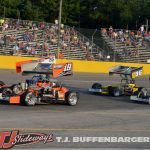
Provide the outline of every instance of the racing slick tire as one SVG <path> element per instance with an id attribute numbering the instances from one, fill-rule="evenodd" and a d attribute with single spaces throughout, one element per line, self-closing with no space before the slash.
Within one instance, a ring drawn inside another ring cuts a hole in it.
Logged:
<path id="1" fill-rule="evenodd" d="M 6 84 L 2 81 L 0 81 L 0 86 L 4 86 Z"/>
<path id="2" fill-rule="evenodd" d="M 2 88 L 0 89 L 1 97 L 1 98 L 5 98 L 6 99 L 13 95 L 13 91 L 9 88 Z"/>
<path id="3" fill-rule="evenodd" d="M 121 92 L 119 88 L 117 87 L 108 87 L 109 91 L 109 95 L 116 97 L 120 96 L 121 94 Z"/>
<path id="4" fill-rule="evenodd" d="M 77 105 L 79 98 L 78 94 L 75 92 L 68 92 L 66 96 L 66 101 L 68 105 L 73 106 Z"/>
<path id="5" fill-rule="evenodd" d="M 37 98 L 34 93 L 30 92 L 25 92 L 21 97 L 22 101 L 22 105 L 23 104 L 27 106 L 34 106 L 36 104 L 37 100 Z"/>
<path id="6" fill-rule="evenodd" d="M 14 84 L 14 86 L 13 84 L 11 88 L 15 95 L 16 94 L 17 95 L 18 94 L 22 92 L 23 92 L 21 85 L 17 84 Z"/>
<path id="7" fill-rule="evenodd" d="M 137 91 L 136 91 L 131 95 L 138 95 L 140 93 L 138 92 L 142 92 L 140 91 L 145 87 L 139 87 Z"/>
<path id="8" fill-rule="evenodd" d="M 92 86 L 93 89 L 101 89 L 102 85 L 99 83 L 94 83 Z"/>
<path id="9" fill-rule="evenodd" d="M 143 98 L 147 97 L 148 96 L 148 92 L 146 88 L 141 88 L 138 93 L 137 96 Z"/>

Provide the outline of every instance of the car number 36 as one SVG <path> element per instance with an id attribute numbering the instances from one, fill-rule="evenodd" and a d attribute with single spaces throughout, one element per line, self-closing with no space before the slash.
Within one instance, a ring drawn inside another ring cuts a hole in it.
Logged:
<path id="1" fill-rule="evenodd" d="M 136 70 L 136 76 L 141 76 L 142 74 L 142 70 L 138 70 L 137 72 Z"/>

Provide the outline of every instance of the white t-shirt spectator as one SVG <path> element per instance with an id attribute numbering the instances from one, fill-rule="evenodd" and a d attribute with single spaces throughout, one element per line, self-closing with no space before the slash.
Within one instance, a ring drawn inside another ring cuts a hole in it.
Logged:
<path id="1" fill-rule="evenodd" d="M 143 32 L 144 30 L 144 26 L 143 24 L 140 28 L 140 31 Z"/>

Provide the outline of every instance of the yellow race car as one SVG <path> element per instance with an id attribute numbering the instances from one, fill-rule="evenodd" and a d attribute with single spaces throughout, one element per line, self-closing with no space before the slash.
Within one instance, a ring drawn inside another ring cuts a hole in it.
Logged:
<path id="1" fill-rule="evenodd" d="M 115 66 L 109 70 L 109 75 L 119 74 L 121 78 L 121 83 L 115 86 L 113 85 L 103 86 L 102 84 L 98 83 L 94 83 L 90 89 L 89 87 L 89 92 L 105 95 L 115 96 L 115 97 L 123 95 L 131 95 L 137 91 L 139 91 L 143 88 L 142 87 L 138 87 L 135 83 L 134 77 L 135 78 L 136 78 L 142 75 L 143 67 L 136 67 L 120 66 Z"/>

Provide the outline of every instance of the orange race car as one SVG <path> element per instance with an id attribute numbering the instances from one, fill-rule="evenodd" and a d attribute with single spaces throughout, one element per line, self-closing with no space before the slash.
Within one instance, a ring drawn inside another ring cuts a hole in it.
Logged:
<path id="1" fill-rule="evenodd" d="M 8 87 L 1 87 L 0 90 L 0 97 L 2 101 L 7 101 L 11 104 L 24 104 L 28 106 L 33 106 L 37 103 L 39 103 L 44 102 L 49 103 L 53 101 L 57 102 L 60 101 L 73 106 L 77 104 L 79 98 L 79 94 L 77 92 L 73 91 L 72 91 L 68 88 L 64 86 L 59 82 L 55 79 L 51 79 L 50 75 L 54 77 L 58 77 L 72 74 L 72 69 L 73 65 L 71 62 L 67 63 L 57 64 L 46 62 L 47 63 L 42 63 L 38 61 L 30 61 L 26 62 L 21 62 L 17 63 L 16 68 L 17 73 L 22 72 L 22 74 L 39 74 L 34 76 L 33 77 L 33 78 L 22 83 L 16 84 L 12 90 Z"/>

